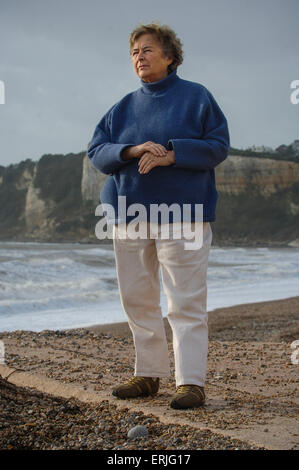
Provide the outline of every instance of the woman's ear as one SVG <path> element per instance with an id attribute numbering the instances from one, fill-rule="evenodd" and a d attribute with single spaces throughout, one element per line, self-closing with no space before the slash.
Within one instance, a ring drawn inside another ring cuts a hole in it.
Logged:
<path id="1" fill-rule="evenodd" d="M 169 64 L 167 65 L 170 65 L 174 60 L 174 59 L 173 55 L 169 55 L 171 56 L 168 56 Z"/>

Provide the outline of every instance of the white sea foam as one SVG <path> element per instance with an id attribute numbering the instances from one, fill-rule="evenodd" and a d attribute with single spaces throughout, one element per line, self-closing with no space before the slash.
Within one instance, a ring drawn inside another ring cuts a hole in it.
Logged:
<path id="1" fill-rule="evenodd" d="M 106 258 L 110 258 L 114 259 L 114 251 L 100 248 L 92 248 L 88 250 L 87 249 L 83 250 L 77 250 L 79 249 L 73 250 L 74 253 L 86 256 L 92 256 L 90 257 L 99 256 Z"/>
<path id="2" fill-rule="evenodd" d="M 115 268 L 115 260 L 112 246 L 101 246 L 74 244 L 52 244 L 1 242 L 0 250 L 0 331 L 9 331 L 17 329 L 29 329 L 34 330 L 68 328 L 99 323 L 107 323 L 126 320 L 125 314 L 121 305 Z M 209 258 L 208 281 L 208 310 L 239 304 L 283 298 L 299 295 L 299 248 L 240 248 L 212 247 Z M 161 303 L 163 316 L 167 315 L 167 299 L 161 285 Z"/>

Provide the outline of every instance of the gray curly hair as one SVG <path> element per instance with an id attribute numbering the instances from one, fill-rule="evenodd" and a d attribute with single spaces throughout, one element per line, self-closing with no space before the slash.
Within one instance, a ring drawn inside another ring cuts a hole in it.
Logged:
<path id="1" fill-rule="evenodd" d="M 175 70 L 178 66 L 182 64 L 183 60 L 183 55 L 182 44 L 181 40 L 177 37 L 176 33 L 167 25 L 160 25 L 160 22 L 154 21 L 146 25 L 140 23 L 131 33 L 129 37 L 130 54 L 136 41 L 142 34 L 152 34 L 156 36 L 161 45 L 164 55 L 167 56 L 172 55 L 174 59 L 172 63 L 168 67 L 168 74 Z"/>

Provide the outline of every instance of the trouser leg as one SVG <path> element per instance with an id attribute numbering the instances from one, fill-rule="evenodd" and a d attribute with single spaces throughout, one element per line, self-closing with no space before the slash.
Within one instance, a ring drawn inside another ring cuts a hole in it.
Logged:
<path id="1" fill-rule="evenodd" d="M 118 238 L 119 228 L 115 224 L 113 238 L 117 276 L 121 302 L 127 317 L 129 326 L 132 332 L 135 348 L 135 376 L 165 377 L 170 375 L 168 348 L 166 336 L 160 303 L 160 290 L 159 269 L 155 241 L 149 238 L 133 240 L 129 238 L 123 239 Z"/>
<path id="2" fill-rule="evenodd" d="M 184 239 L 171 240 L 157 240 L 157 254 L 161 267 L 163 286 L 168 299 L 168 318 L 173 334 L 173 342 L 175 365 L 175 373 L 176 385 L 189 384 L 204 386 L 206 377 L 206 372 L 208 348 L 208 325 L 207 302 L 207 284 L 206 280 L 209 254 L 212 238 L 212 230 L 209 222 L 203 222 L 203 246 L 195 250 L 184 250 Z"/>

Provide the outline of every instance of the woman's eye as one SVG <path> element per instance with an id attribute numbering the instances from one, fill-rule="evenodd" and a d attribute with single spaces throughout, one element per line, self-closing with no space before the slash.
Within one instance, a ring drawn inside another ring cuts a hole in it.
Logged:
<path id="1" fill-rule="evenodd" d="M 151 50 L 150 49 L 146 49 L 146 50 L 143 51 L 145 52 L 150 52 Z M 137 54 L 137 51 L 134 51 L 132 54 L 133 56 Z"/>

